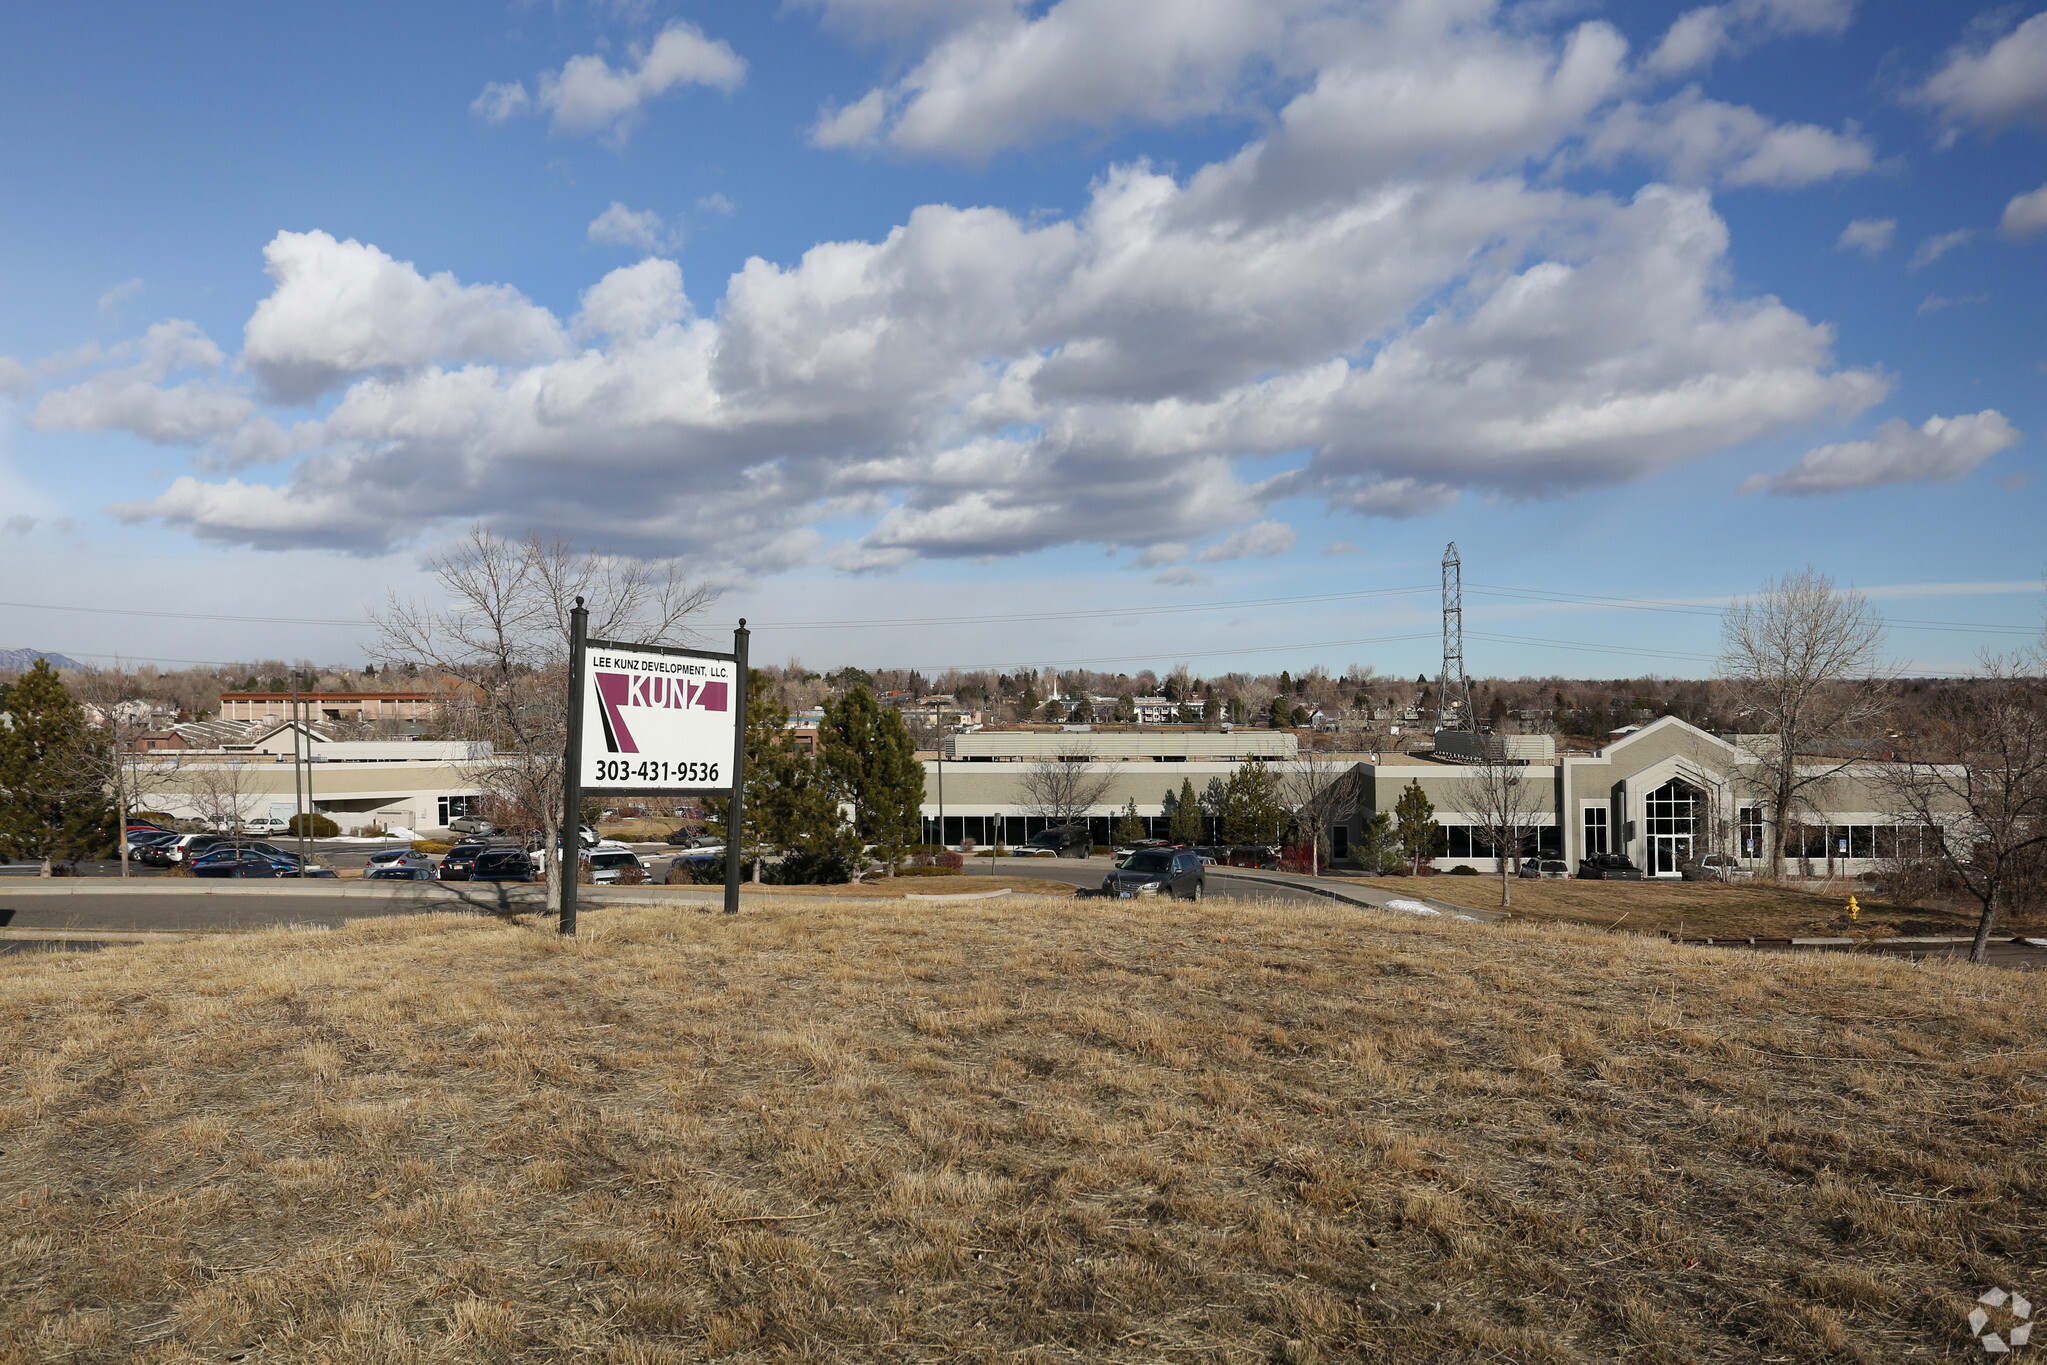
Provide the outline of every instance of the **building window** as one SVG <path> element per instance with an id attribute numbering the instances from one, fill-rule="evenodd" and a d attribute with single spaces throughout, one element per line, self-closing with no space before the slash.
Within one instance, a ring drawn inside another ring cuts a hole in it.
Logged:
<path id="1" fill-rule="evenodd" d="M 1761 807 L 1741 807 L 1738 813 L 1738 825 L 1741 857 L 1746 860 L 1756 860 L 1765 856 L 1763 821 Z"/>
<path id="2" fill-rule="evenodd" d="M 451 819 L 467 816 L 470 812 L 471 803 L 474 798 L 463 796 L 450 797 L 444 796 L 437 799 L 438 809 L 438 825 L 443 828 L 447 827 Z"/>
<path id="3" fill-rule="evenodd" d="M 1445 856 L 1453 858 L 1468 858 L 1472 856 L 1472 842 L 1470 828 L 1460 825 L 1449 825 L 1444 828 L 1446 839 Z"/>
<path id="4" fill-rule="evenodd" d="M 1609 812 L 1605 807 L 1588 807 L 1583 810 L 1584 840 L 1584 854 L 1590 856 L 1608 852 Z"/>

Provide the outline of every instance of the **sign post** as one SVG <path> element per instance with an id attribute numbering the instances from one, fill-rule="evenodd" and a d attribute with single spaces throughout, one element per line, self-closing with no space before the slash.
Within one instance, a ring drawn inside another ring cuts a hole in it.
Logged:
<path id="1" fill-rule="evenodd" d="M 571 698 L 563 780 L 563 874 L 560 933 L 575 933 L 577 875 L 580 870 L 581 801 L 586 793 L 669 796 L 730 794 L 725 910 L 737 913 L 740 830 L 743 808 L 747 633 L 743 619 L 735 633 L 732 654 L 587 639 L 587 612 L 580 597 L 571 615 Z"/>
<path id="2" fill-rule="evenodd" d="M 560 906 L 558 932 L 568 937 L 576 934 L 578 881 L 581 863 L 582 737 L 584 718 L 586 642 L 588 612 L 580 595 L 571 613 L 571 682 L 564 768 L 564 810 L 561 839 L 555 854 L 561 867 Z"/>
<path id="3" fill-rule="evenodd" d="M 741 848 L 743 840 L 744 803 L 743 798 L 748 691 L 748 653 L 750 637 L 744 618 L 740 618 L 734 637 L 735 687 L 736 698 L 732 752 L 732 771 L 735 775 L 732 785 L 729 808 L 724 914 L 737 914 L 741 868 Z"/>

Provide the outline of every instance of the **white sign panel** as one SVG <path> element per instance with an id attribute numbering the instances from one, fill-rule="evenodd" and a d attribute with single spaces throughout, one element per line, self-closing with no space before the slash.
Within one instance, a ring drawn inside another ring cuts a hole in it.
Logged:
<path id="1" fill-rule="evenodd" d="M 584 681 L 581 785 L 585 791 L 730 788 L 735 731 L 735 664 L 729 659 L 614 647 L 592 643 L 587 649 Z"/>

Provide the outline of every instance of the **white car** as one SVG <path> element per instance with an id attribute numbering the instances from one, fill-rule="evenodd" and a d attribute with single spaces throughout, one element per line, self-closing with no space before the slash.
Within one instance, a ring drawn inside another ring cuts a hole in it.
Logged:
<path id="1" fill-rule="evenodd" d="M 288 820 L 272 817 L 259 817 L 243 821 L 240 826 L 240 832 L 249 835 L 284 834 L 289 831 L 290 824 Z"/>
<path id="2" fill-rule="evenodd" d="M 632 850 L 621 844 L 609 842 L 601 842 L 583 854 L 584 861 L 591 867 L 593 884 L 616 883 L 627 868 L 635 868 L 645 873 L 645 865 Z"/>

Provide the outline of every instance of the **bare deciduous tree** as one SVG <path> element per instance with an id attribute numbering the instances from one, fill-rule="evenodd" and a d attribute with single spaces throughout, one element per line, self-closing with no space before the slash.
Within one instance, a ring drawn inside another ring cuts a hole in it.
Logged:
<path id="1" fill-rule="evenodd" d="M 1940 835 L 1919 853 L 1977 902 L 1980 912 L 1969 960 L 1981 962 L 1998 914 L 2023 907 L 2047 894 L 2047 754 L 2047 685 L 2007 659 L 1987 660 L 1985 684 L 1934 704 L 1908 761 L 1882 765 L 1877 774 L 1894 812 Z"/>
<path id="2" fill-rule="evenodd" d="M 378 654 L 383 661 L 441 673 L 468 685 L 452 688 L 436 726 L 449 737 L 478 742 L 478 755 L 464 763 L 468 774 L 512 825 L 531 825 L 542 841 L 549 907 L 559 907 L 561 869 L 559 855 L 569 682 L 570 614 L 577 596 L 586 599 L 590 637 L 632 644 L 685 644 L 698 637 L 686 623 L 716 598 L 710 586 L 688 581 L 678 564 L 578 551 L 562 540 L 529 532 L 518 540 L 505 539 L 479 524 L 451 549 L 429 559 L 429 568 L 447 598 L 441 607 L 393 598 L 373 619 L 378 628 Z"/>
<path id="3" fill-rule="evenodd" d="M 1518 862 L 1525 841 L 1538 827 L 1538 817 L 1548 806 L 1548 768 L 1533 768 L 1520 764 L 1499 763 L 1474 766 L 1457 784 L 1457 802 L 1471 815 L 1473 831 L 1482 833 L 1493 848 L 1499 864 L 1501 906 L 1511 904 L 1511 863 Z"/>
<path id="4" fill-rule="evenodd" d="M 1278 797 L 1293 811 L 1298 827 L 1307 834 L 1311 850 L 1311 875 L 1318 875 L 1327 861 L 1322 848 L 1330 826 L 1338 817 L 1350 814 L 1361 804 L 1362 790 L 1356 765 L 1320 749 L 1304 747 L 1297 750 L 1296 757 L 1278 768 Z"/>
<path id="5" fill-rule="evenodd" d="M 149 797 L 172 790 L 177 786 L 177 769 L 160 756 L 136 751 L 136 742 L 149 728 L 149 706 L 139 695 L 139 681 L 121 666 L 118 659 L 107 667 L 86 670 L 70 679 L 69 688 L 80 701 L 89 720 L 102 731 L 106 746 L 92 746 L 84 756 L 94 777 L 113 798 L 122 830 L 119 846 L 121 877 L 132 875 L 126 828 L 130 815 Z"/>
<path id="6" fill-rule="evenodd" d="M 1749 781 L 1769 820 L 1768 867 L 1771 876 L 1781 875 L 1787 829 L 1804 805 L 1806 793 L 1846 767 L 1854 756 L 1839 752 L 1882 716 L 1886 701 L 1879 655 L 1884 637 L 1884 622 L 1859 592 L 1836 589 L 1831 578 L 1810 566 L 1778 580 L 1765 580 L 1758 594 L 1732 605 L 1723 616 L 1720 667 L 1745 728 L 1756 730 Z"/>
<path id="7" fill-rule="evenodd" d="M 206 826 L 217 833 L 240 835 L 242 825 L 249 817 L 256 797 L 246 765 L 238 761 L 219 759 L 200 765 L 187 765 L 181 771 L 189 796 Z"/>
<path id="8" fill-rule="evenodd" d="M 1062 744 L 1053 760 L 1029 765 L 1018 786 L 1025 814 L 1040 817 L 1051 827 L 1071 825 L 1085 819 L 1093 807 L 1099 804 L 1113 781 L 1112 776 L 1094 757 L 1092 747 L 1083 740 L 1074 739 Z"/>

